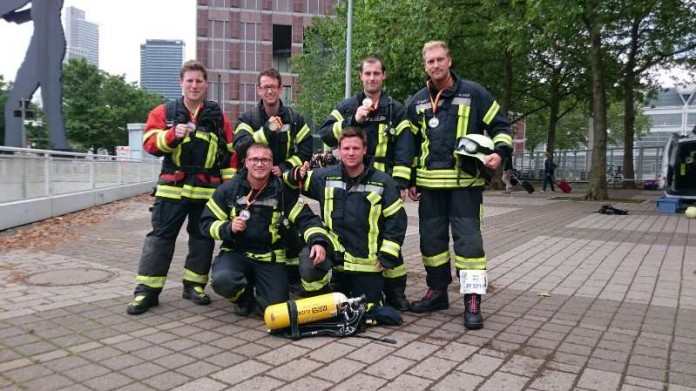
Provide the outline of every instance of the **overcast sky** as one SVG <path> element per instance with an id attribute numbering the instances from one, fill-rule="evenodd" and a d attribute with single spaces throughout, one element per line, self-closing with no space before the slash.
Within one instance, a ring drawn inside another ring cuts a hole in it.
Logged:
<path id="1" fill-rule="evenodd" d="M 64 8 L 70 6 L 84 10 L 88 21 L 98 24 L 100 36 L 99 67 L 110 74 L 125 74 L 128 81 L 138 81 L 140 76 L 140 44 L 145 43 L 146 39 L 174 39 L 183 40 L 186 45 L 185 59 L 195 58 L 196 10 L 196 0 L 120 0 L 116 1 L 90 0 L 64 0 Z M 0 74 L 7 80 L 14 80 L 18 69 L 24 58 L 33 30 L 31 21 L 20 25 L 0 19 Z"/>

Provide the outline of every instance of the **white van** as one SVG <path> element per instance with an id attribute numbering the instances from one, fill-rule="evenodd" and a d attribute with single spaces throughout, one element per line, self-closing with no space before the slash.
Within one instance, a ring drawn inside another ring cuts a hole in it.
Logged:
<path id="1" fill-rule="evenodd" d="M 673 134 L 668 141 L 663 152 L 663 156 L 662 173 L 660 177 L 660 188 L 664 188 L 666 197 L 670 197 L 696 200 L 696 125 L 692 131 L 692 135 L 684 136 Z"/>

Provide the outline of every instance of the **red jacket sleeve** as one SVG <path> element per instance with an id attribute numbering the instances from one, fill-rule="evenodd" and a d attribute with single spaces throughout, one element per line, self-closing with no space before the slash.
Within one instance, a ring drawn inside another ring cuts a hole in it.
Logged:
<path id="1" fill-rule="evenodd" d="M 166 129 L 167 124 L 165 104 L 162 104 L 153 109 L 149 114 L 146 124 L 143 137 L 143 149 L 151 155 L 162 156 L 171 153 L 182 140 L 176 138 L 173 128 Z"/>

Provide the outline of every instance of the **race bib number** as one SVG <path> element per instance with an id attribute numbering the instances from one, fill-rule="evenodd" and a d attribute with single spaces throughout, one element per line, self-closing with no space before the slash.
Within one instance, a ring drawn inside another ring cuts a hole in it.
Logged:
<path id="1" fill-rule="evenodd" d="M 460 286 L 460 294 L 476 294 L 485 295 L 487 290 L 487 274 L 486 270 L 459 270 Z"/>

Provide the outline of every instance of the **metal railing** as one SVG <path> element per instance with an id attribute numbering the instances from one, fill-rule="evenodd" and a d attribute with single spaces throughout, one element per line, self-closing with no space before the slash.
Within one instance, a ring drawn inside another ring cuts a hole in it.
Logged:
<path id="1" fill-rule="evenodd" d="M 607 182 L 626 181 L 633 181 L 640 182 L 659 179 L 662 167 L 662 156 L 664 147 L 639 147 L 634 150 L 633 158 L 635 178 L 627 178 L 616 173 L 622 172 L 624 149 L 607 149 Z M 572 182 L 588 182 L 591 163 L 592 150 L 559 150 L 554 153 L 554 161 L 557 165 L 555 172 L 556 178 Z M 523 179 L 532 180 L 542 180 L 544 176 L 544 151 L 539 151 L 513 154 L 513 165 Z"/>
<path id="2" fill-rule="evenodd" d="M 161 162 L 157 159 L 134 159 L 112 156 L 44 150 L 4 147 L 0 147 L 0 204 L 17 201 L 46 197 L 51 197 L 107 188 L 151 182 L 155 181 L 159 173 Z"/>

